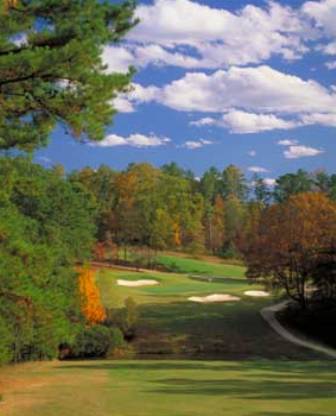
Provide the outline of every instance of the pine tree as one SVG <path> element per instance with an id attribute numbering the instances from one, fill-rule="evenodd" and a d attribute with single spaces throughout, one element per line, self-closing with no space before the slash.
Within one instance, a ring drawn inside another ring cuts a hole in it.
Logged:
<path id="1" fill-rule="evenodd" d="M 89 0 L 0 0 L 0 149 L 8 149 L 14 147 L 30 150 L 45 143 L 50 133 L 58 122 L 64 125 L 78 137 L 96 140 L 102 139 L 104 135 L 104 128 L 111 120 L 115 112 L 110 102 L 119 92 L 126 91 L 133 73 L 131 68 L 127 74 L 116 73 L 108 74 L 100 56 L 105 45 L 118 42 L 136 22 L 133 18 L 134 2 L 130 0 L 120 4 L 111 4 L 107 1 Z"/>

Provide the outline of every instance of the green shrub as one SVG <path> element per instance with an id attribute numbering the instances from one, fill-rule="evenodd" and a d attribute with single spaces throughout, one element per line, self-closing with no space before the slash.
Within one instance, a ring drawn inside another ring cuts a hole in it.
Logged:
<path id="1" fill-rule="evenodd" d="M 70 357 L 83 358 L 96 358 L 105 357 L 109 353 L 113 352 L 114 349 L 122 347 L 124 344 L 123 333 L 117 328 L 111 328 L 101 325 L 96 325 L 85 329 L 84 329 L 77 337 L 71 348 Z"/>
<path id="2" fill-rule="evenodd" d="M 136 326 L 138 319 L 138 310 L 137 305 L 133 298 L 129 297 L 124 301 L 124 307 L 119 309 L 113 310 L 107 310 L 107 317 L 106 324 L 109 326 L 117 326 L 121 330 L 124 335 L 125 339 L 130 340 L 135 336 L 136 330 Z"/>

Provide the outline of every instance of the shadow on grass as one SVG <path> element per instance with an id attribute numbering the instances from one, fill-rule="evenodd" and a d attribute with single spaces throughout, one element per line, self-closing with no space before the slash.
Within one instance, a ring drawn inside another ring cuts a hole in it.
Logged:
<path id="1" fill-rule="evenodd" d="M 222 378 L 224 380 L 212 380 L 206 379 L 200 380 L 181 378 L 154 380 L 155 384 L 160 383 L 162 388 L 152 390 L 152 392 L 164 394 L 181 395 L 194 395 L 198 396 L 202 395 L 209 396 L 209 395 L 241 399 L 246 400 L 292 400 L 334 398 L 336 394 L 336 384 L 328 382 L 313 380 L 306 377 L 298 381 L 287 380 L 281 381 L 276 380 L 276 375 L 274 375 L 275 380 L 265 379 L 261 374 L 258 380 Z"/>
<path id="2" fill-rule="evenodd" d="M 252 413 L 248 416 L 329 416 L 329 414 L 323 413 L 325 414 L 319 413 L 315 413 L 299 412 L 295 412 L 292 411 L 288 412 L 262 412 Z"/>
<path id="3" fill-rule="evenodd" d="M 200 353 L 205 359 L 208 353 L 209 358 L 214 358 L 229 359 L 241 359 L 252 358 L 304 360 L 323 358 L 309 350 L 293 345 L 276 334 L 260 316 L 260 309 L 270 301 L 249 299 L 236 302 L 209 304 L 197 304 L 190 302 L 174 302 L 162 304 L 148 304 L 139 306 L 140 320 L 138 327 L 139 338 L 135 339 L 135 346 L 139 354 L 154 353 L 155 342 L 164 339 L 172 344 L 174 351 L 183 355 L 183 351 L 191 351 L 193 355 Z M 178 341 L 183 338 L 183 345 Z"/>
<path id="4" fill-rule="evenodd" d="M 167 396 L 219 396 L 224 399 L 234 399 L 254 401 L 259 400 L 288 400 L 292 401 L 297 400 L 331 399 L 336 397 L 336 381 L 334 377 L 336 368 L 336 363 L 302 363 L 262 362 L 258 361 L 233 363 L 229 362 L 212 363 L 202 362 L 156 362 L 152 361 L 134 362 L 94 361 L 92 362 L 76 362 L 60 365 L 58 369 L 66 372 L 76 370 L 97 370 L 117 372 L 118 377 L 122 377 L 121 371 L 129 372 L 134 371 L 134 376 L 139 376 L 145 383 L 145 393 L 163 394 Z M 284 413 L 273 411 L 274 412 L 250 413 L 250 416 L 310 416 L 309 414 L 297 412 Z M 146 372 L 157 371 L 157 378 Z M 171 372 L 172 377 L 163 377 L 169 375 L 164 372 Z M 313 416 L 323 416 L 316 413 Z"/>
<path id="5" fill-rule="evenodd" d="M 63 370 L 80 369 L 89 370 L 93 369 L 108 370 L 128 370 L 151 371 L 155 370 L 162 371 L 196 370 L 201 371 L 226 372 L 224 371 L 237 372 L 253 380 L 253 378 L 279 378 L 287 380 L 293 379 L 297 380 L 301 378 L 305 380 L 316 377 L 330 378 L 336 388 L 336 381 L 335 377 L 336 369 L 336 362 L 299 362 L 255 360 L 234 362 L 230 361 L 173 361 L 169 360 L 153 361 L 116 361 L 112 360 L 98 361 L 91 360 L 84 363 L 81 361 L 67 361 L 64 365 L 60 365 L 56 368 Z"/>

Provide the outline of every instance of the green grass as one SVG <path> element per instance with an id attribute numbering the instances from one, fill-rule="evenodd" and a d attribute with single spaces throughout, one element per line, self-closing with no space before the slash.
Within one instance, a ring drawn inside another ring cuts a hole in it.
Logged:
<path id="1" fill-rule="evenodd" d="M 178 255 L 160 255 L 157 259 L 158 263 L 163 265 L 172 270 L 179 273 L 186 273 L 206 275 L 225 277 L 231 277 L 242 278 L 245 276 L 246 268 L 242 266 L 226 264 L 218 259 L 215 261 L 207 261 L 190 258 L 184 256 Z"/>
<path id="2" fill-rule="evenodd" d="M 11 380 L 17 379 L 17 384 L 5 394 L 4 402 L 0 407 L 0 413 L 9 416 L 150 416 L 211 416 L 216 415 L 239 416 L 335 416 L 336 398 L 335 362 L 322 362 L 236 361 L 201 362 L 197 361 L 160 361 L 103 361 L 32 364 L 11 369 Z M 0 369 L 0 377 L 6 381 L 6 371 Z"/>
<path id="3" fill-rule="evenodd" d="M 122 306 L 125 299 L 130 296 L 134 299 L 139 306 L 140 317 L 137 327 L 137 335 L 132 344 L 137 357 L 158 357 L 162 356 L 185 358 L 246 359 L 266 358 L 271 359 L 306 359 L 320 357 L 313 353 L 300 347 L 296 347 L 280 338 L 261 318 L 259 312 L 262 307 L 273 301 L 272 298 L 264 299 L 251 298 L 244 296 L 244 291 L 251 289 L 263 289 L 260 284 L 252 285 L 247 279 L 237 278 L 222 278 L 212 281 L 195 279 L 187 275 L 180 274 L 153 272 L 135 272 L 115 270 L 101 270 L 98 274 L 98 282 L 101 290 L 103 303 L 110 308 L 117 308 Z M 241 298 L 241 301 L 215 304 L 199 304 L 188 301 L 189 296 L 221 293 L 235 295 Z M 117 279 L 135 280 L 142 279 L 154 279 L 160 282 L 158 286 L 134 288 L 116 286 Z"/>
<path id="4" fill-rule="evenodd" d="M 148 358 L 144 360 L 50 362 L 25 364 L 0 369 L 0 415 L 11 416 L 212 416 L 334 416 L 336 407 L 336 361 L 317 361 L 323 357 L 303 348 L 297 347 L 279 337 L 260 317 L 259 310 L 274 299 L 257 299 L 244 296 L 244 290 L 263 288 L 259 284 L 251 285 L 243 276 L 244 271 L 242 267 L 205 262 L 201 268 L 198 261 L 180 258 L 180 264 L 185 274 L 150 272 L 136 272 L 117 270 L 101 270 L 96 274 L 104 304 L 110 308 L 120 308 L 127 296 L 132 296 L 138 305 L 140 314 L 136 337 L 132 344 L 137 357 Z M 197 304 L 189 302 L 187 298 L 193 295 L 205 295 L 211 293 L 225 293 L 240 296 L 242 301 L 217 304 Z M 117 286 L 117 279 L 135 280 L 142 279 L 156 279 L 161 283 L 157 286 L 132 288 Z M 203 278 L 189 276 L 203 274 Z M 209 276 L 218 276 L 210 282 Z"/>

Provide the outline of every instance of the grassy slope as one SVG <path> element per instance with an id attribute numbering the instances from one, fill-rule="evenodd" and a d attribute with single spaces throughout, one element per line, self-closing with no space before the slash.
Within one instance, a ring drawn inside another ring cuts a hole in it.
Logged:
<path id="1" fill-rule="evenodd" d="M 98 281 L 100 286 L 104 304 L 111 308 L 122 306 L 124 299 L 131 295 L 139 305 L 140 317 L 137 336 L 133 344 L 136 352 L 142 356 L 156 357 L 159 353 L 182 358 L 198 357 L 208 359 L 243 359 L 268 358 L 307 359 L 318 356 L 307 350 L 292 345 L 285 341 L 272 331 L 259 315 L 259 310 L 273 300 L 251 298 L 244 296 L 244 291 L 251 289 L 261 289 L 260 285 L 251 286 L 247 280 L 241 277 L 244 271 L 242 267 L 234 266 L 240 270 L 240 277 L 223 277 L 212 282 L 195 280 L 184 274 L 179 274 L 152 272 L 138 272 L 102 270 L 98 273 Z M 210 293 L 224 293 L 238 295 L 242 300 L 238 302 L 233 302 L 217 304 L 195 304 L 187 300 L 188 296 L 212 294 Z M 116 281 L 119 277 L 127 280 L 148 279 L 157 279 L 161 284 L 154 287 L 130 288 L 117 286 Z M 229 265 L 215 276 L 231 276 L 232 269 Z M 211 263 L 204 266 L 210 268 Z"/>
<path id="2" fill-rule="evenodd" d="M 10 369 L 10 373 L 0 369 L 1 380 L 7 385 L 4 404 L 0 405 L 0 413 L 9 416 L 111 416 L 210 416 L 214 415 L 245 416 L 334 416 L 336 405 L 336 385 L 335 376 L 336 364 L 332 362 L 319 363 L 252 361 L 226 362 L 166 361 L 129 361 L 117 362 L 90 361 L 92 362 L 45 363 L 25 365 Z"/>
<path id="3" fill-rule="evenodd" d="M 258 312 L 261 306 L 268 301 L 245 298 L 241 302 L 213 305 L 201 305 L 185 302 L 188 295 L 218 292 L 243 295 L 243 291 L 249 287 L 247 282 L 241 278 L 227 279 L 214 283 L 191 280 L 185 275 L 112 271 L 100 271 L 99 276 L 104 302 L 110 306 L 122 305 L 123 299 L 131 294 L 140 305 L 141 315 L 139 341 L 151 345 L 161 341 L 177 349 L 180 344 L 192 348 L 203 349 L 206 358 L 253 358 L 260 357 L 264 359 L 236 361 L 189 361 L 184 360 L 108 361 L 33 363 L 0 369 L 0 394 L 5 398 L 0 406 L 0 414 L 8 416 L 135 416 L 208 416 L 213 415 L 246 416 L 334 416 L 336 405 L 336 363 L 331 361 L 286 361 L 279 358 L 297 358 L 304 359 L 315 357 L 310 351 L 295 347 L 276 336 L 260 318 Z M 116 278 L 137 279 L 152 277 L 161 281 L 160 287 L 130 289 L 116 286 Z M 210 351 L 214 345 L 220 351 Z"/>
<path id="4" fill-rule="evenodd" d="M 190 273 L 217 276 L 235 277 L 240 278 L 244 277 L 246 269 L 243 266 L 227 264 L 223 262 L 216 258 L 210 258 L 209 256 L 209 261 L 195 259 L 188 257 L 184 255 L 168 255 L 167 254 L 158 256 L 158 262 L 170 268 L 179 273 Z"/>

